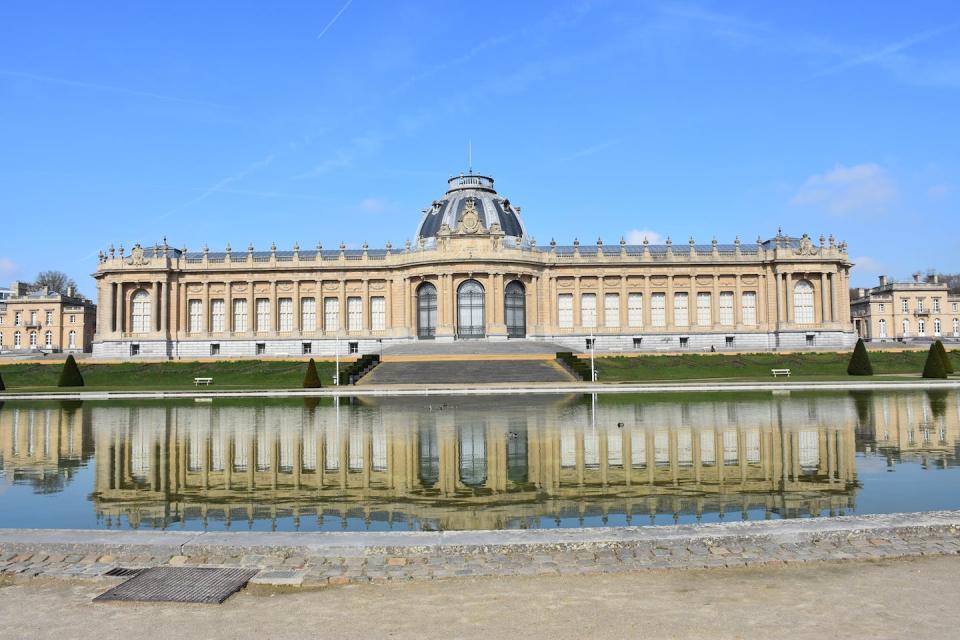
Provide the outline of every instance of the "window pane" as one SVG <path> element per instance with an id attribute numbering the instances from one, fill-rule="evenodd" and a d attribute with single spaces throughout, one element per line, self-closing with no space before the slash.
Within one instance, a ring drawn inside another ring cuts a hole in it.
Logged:
<path id="1" fill-rule="evenodd" d="M 697 295 L 697 324 L 700 326 L 710 326 L 712 323 L 711 293 L 699 292 Z"/>
<path id="2" fill-rule="evenodd" d="M 385 297 L 371 297 L 371 326 L 372 330 L 384 330 L 386 322 L 385 316 L 386 312 Z"/>
<path id="3" fill-rule="evenodd" d="M 348 306 L 348 331 L 359 331 L 363 329 L 362 299 L 358 297 L 350 297 L 347 302 Z"/>
<path id="4" fill-rule="evenodd" d="M 301 299 L 301 312 L 302 316 L 301 321 L 301 330 L 307 332 L 311 332 L 316 330 L 316 303 L 314 298 L 309 297 Z"/>
<path id="5" fill-rule="evenodd" d="M 689 322 L 688 293 L 684 292 L 679 292 L 674 294 L 674 322 L 675 326 L 682 327 L 688 326 Z"/>
<path id="6" fill-rule="evenodd" d="M 558 323 L 560 328 L 573 328 L 573 298 L 572 294 L 559 294 L 558 299 Z"/>
<path id="7" fill-rule="evenodd" d="M 617 294 L 605 294 L 604 322 L 604 326 L 612 328 L 620 326 L 620 320 L 619 316 L 620 310 L 620 306 L 619 301 L 621 297 Z"/>
<path id="8" fill-rule="evenodd" d="M 592 328 L 597 326 L 596 321 L 596 294 L 583 294 L 581 300 L 581 326 L 588 328 Z"/>
<path id="9" fill-rule="evenodd" d="M 743 324 L 748 325 L 756 325 L 756 292 L 744 292 L 742 295 L 742 315 Z"/>
<path id="10" fill-rule="evenodd" d="M 642 294 L 636 293 L 632 293 L 628 295 L 628 325 L 631 327 L 643 327 L 642 306 Z"/>
<path id="11" fill-rule="evenodd" d="M 234 324 L 234 331 L 241 332 L 247 331 L 247 300 L 243 299 L 233 300 Z"/>
<path id="12" fill-rule="evenodd" d="M 719 298 L 719 314 L 720 324 L 728 326 L 734 324 L 733 301 L 733 292 L 721 292 Z"/>
<path id="13" fill-rule="evenodd" d="M 666 325 L 665 318 L 665 293 L 654 293 L 651 297 L 651 322 L 654 327 L 663 327 Z"/>

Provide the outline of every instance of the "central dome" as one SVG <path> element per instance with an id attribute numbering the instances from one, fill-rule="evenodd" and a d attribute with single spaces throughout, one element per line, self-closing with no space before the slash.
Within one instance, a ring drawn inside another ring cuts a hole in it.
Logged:
<path id="1" fill-rule="evenodd" d="M 427 244 L 432 244 L 444 223 L 452 230 L 457 228 L 469 200 L 471 200 L 483 226 L 488 230 L 494 223 L 498 224 L 505 235 L 504 240 L 506 244 L 519 244 L 525 241 L 526 235 L 520 216 L 519 208 L 513 207 L 509 200 L 498 195 L 493 186 L 494 181 L 491 177 L 472 174 L 461 175 L 448 178 L 448 187 L 444 197 L 433 202 L 430 208 L 423 210 L 424 215 L 417 229 L 417 240 L 423 239 Z"/>

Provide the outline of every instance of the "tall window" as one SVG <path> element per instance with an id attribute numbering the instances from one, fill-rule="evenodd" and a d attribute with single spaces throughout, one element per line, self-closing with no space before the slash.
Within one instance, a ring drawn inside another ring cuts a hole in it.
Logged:
<path id="1" fill-rule="evenodd" d="M 49 325 L 53 324 L 53 319 L 54 315 L 52 311 L 46 311 L 46 324 Z M 936 302 L 938 306 L 939 300 L 936 301 Z M 939 311 L 939 308 L 934 310 Z"/>
<path id="2" fill-rule="evenodd" d="M 150 331 L 151 303 L 149 294 L 144 290 L 140 289 L 132 296 L 132 333 L 144 333 Z"/>
<path id="3" fill-rule="evenodd" d="M 878 311 L 881 313 L 885 312 L 885 303 L 879 303 L 878 306 Z"/>
<path id="4" fill-rule="evenodd" d="M 712 323 L 711 294 L 707 292 L 699 292 L 696 297 L 697 307 L 697 325 L 702 326 L 710 326 Z"/>
<path id="5" fill-rule="evenodd" d="M 68 335 L 68 346 L 71 350 L 76 348 L 76 331 L 71 330 Z"/>
<path id="6" fill-rule="evenodd" d="M 348 331 L 359 331 L 363 330 L 363 311 L 362 298 L 358 297 L 349 297 L 347 301 L 348 321 Z"/>
<path id="7" fill-rule="evenodd" d="M 286 332 L 292 331 L 293 309 L 292 298 L 280 298 L 278 301 L 278 309 L 279 331 Z"/>
<path id="8" fill-rule="evenodd" d="M 960 336 L 960 319 L 955 318 L 952 322 L 952 332 L 954 337 Z"/>
<path id="9" fill-rule="evenodd" d="M 3 346 L 3 335 L 4 334 L 0 333 L 0 348 L 4 347 Z"/>
<path id="10" fill-rule="evenodd" d="M 630 293 L 628 296 L 628 323 L 629 327 L 643 327 L 643 301 L 642 294 L 638 293 Z"/>
<path id="11" fill-rule="evenodd" d="M 32 348 L 36 348 L 38 344 L 38 339 L 36 331 L 30 331 L 29 336 L 29 346 Z"/>
<path id="12" fill-rule="evenodd" d="M 339 314 L 339 298 L 324 298 L 324 331 L 336 331 L 340 329 Z"/>
<path id="13" fill-rule="evenodd" d="M 50 331 L 45 331 L 44 342 L 46 348 L 52 348 L 53 344 L 53 333 Z"/>
<path id="14" fill-rule="evenodd" d="M 941 334 L 941 321 L 940 319 L 936 319 L 935 318 L 933 328 L 934 326 L 934 335 L 939 337 Z"/>
<path id="15" fill-rule="evenodd" d="M 604 326 L 610 328 L 620 327 L 620 295 L 613 293 L 605 294 L 604 315 Z"/>
<path id="16" fill-rule="evenodd" d="M 255 300 L 256 310 L 256 331 L 267 331 L 271 330 L 270 303 L 269 299 L 260 298 Z"/>
<path id="17" fill-rule="evenodd" d="M 22 312 L 16 310 L 14 318 L 14 322 L 15 326 L 21 326 L 22 324 Z"/>
<path id="18" fill-rule="evenodd" d="M 720 292 L 719 301 L 719 316 L 720 324 L 726 326 L 730 326 L 734 325 L 734 293 L 729 291 L 727 292 Z"/>
<path id="19" fill-rule="evenodd" d="M 593 328 L 597 326 L 596 309 L 596 295 L 591 293 L 582 294 L 581 301 L 581 326 L 587 328 Z"/>
<path id="20" fill-rule="evenodd" d="M 902 319 L 902 336 L 906 337 L 909 336 L 910 330 L 910 323 L 908 319 Z"/>
<path id="21" fill-rule="evenodd" d="M 689 325 L 688 293 L 684 292 L 678 292 L 674 294 L 674 325 L 678 327 L 684 327 Z"/>
<path id="22" fill-rule="evenodd" d="M 248 330 L 248 316 L 247 299 L 237 299 L 233 301 L 234 329 L 235 332 L 244 332 Z"/>
<path id="23" fill-rule="evenodd" d="M 924 336 L 925 334 L 925 320 L 921 319 L 918 319 L 918 330 L 917 332 L 918 336 Z"/>
<path id="24" fill-rule="evenodd" d="M 940 298 L 933 298 L 933 312 L 938 314 L 941 310 Z"/>
<path id="25" fill-rule="evenodd" d="M 886 320 L 881 318 L 878 322 L 878 338 L 887 338 L 886 325 Z"/>
<path id="26" fill-rule="evenodd" d="M 573 328 L 573 298 L 572 294 L 558 294 L 558 324 L 560 328 Z"/>
<path id="27" fill-rule="evenodd" d="M 306 332 L 311 332 L 316 330 L 316 301 L 313 297 L 301 298 L 301 331 Z"/>
<path id="28" fill-rule="evenodd" d="M 794 313 L 795 323 L 800 324 L 814 324 L 814 290 L 812 284 L 806 280 L 799 280 L 794 287 Z"/>
<path id="29" fill-rule="evenodd" d="M 375 331 L 380 331 L 385 329 L 386 321 L 386 309 L 385 298 L 381 296 L 376 296 L 371 298 L 370 302 L 371 308 L 370 312 L 371 322 L 371 329 Z"/>
<path id="30" fill-rule="evenodd" d="M 202 300 L 189 300 L 188 304 L 189 318 L 189 328 L 190 332 L 200 332 L 202 329 Z"/>
<path id="31" fill-rule="evenodd" d="M 14 336 L 14 348 L 18 349 L 21 348 L 21 335 L 20 331 L 15 331 Z"/>
<path id="32" fill-rule="evenodd" d="M 34 325 L 38 324 L 38 315 L 36 311 L 31 311 L 30 314 L 30 325 Z"/>
<path id="33" fill-rule="evenodd" d="M 213 332 L 221 332 L 225 331 L 225 303 L 223 299 L 215 299 L 211 301 L 211 328 Z"/>
<path id="34" fill-rule="evenodd" d="M 653 293 L 651 296 L 651 322 L 654 327 L 666 327 L 665 312 L 665 293 Z"/>
<path id="35" fill-rule="evenodd" d="M 756 292 L 744 292 L 742 295 L 742 321 L 744 325 L 756 325 L 757 321 L 756 308 Z"/>
<path id="36" fill-rule="evenodd" d="M 909 312 L 908 304 L 908 300 L 907 298 L 903 298 L 902 300 L 901 298 L 901 305 L 902 313 L 906 314 L 907 313 Z"/>

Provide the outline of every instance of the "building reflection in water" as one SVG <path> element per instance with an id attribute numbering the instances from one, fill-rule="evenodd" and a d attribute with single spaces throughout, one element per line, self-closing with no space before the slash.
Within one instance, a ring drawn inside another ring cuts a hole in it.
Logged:
<path id="1" fill-rule="evenodd" d="M 32 482 L 39 491 L 58 491 L 93 451 L 95 464 L 91 499 L 102 526 L 167 527 L 182 523 L 245 528 L 260 520 L 290 520 L 295 529 L 307 518 L 316 526 L 464 529 L 599 524 L 610 521 L 638 524 L 706 514 L 734 518 L 841 514 L 854 509 L 857 490 L 856 453 L 885 456 L 891 465 L 904 460 L 939 466 L 955 465 L 958 452 L 958 393 L 712 396 L 704 402 L 669 396 L 534 396 L 364 399 L 336 404 L 331 399 L 242 402 L 55 405 L 13 405 L 0 409 L 0 470 L 15 483 Z"/>

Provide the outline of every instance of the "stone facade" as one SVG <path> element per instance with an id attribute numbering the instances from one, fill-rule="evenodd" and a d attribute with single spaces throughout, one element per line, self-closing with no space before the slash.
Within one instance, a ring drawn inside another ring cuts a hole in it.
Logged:
<path id="1" fill-rule="evenodd" d="M 495 194 L 491 178 L 470 175 L 450 178 L 447 194 L 424 212 L 415 243 L 399 248 L 323 249 L 280 251 L 231 250 L 190 252 L 165 245 L 101 253 L 96 273 L 100 313 L 94 354 L 105 357 L 159 357 L 325 355 L 372 352 L 392 343 L 421 340 L 530 338 L 555 342 L 582 351 L 593 337 L 596 349 L 605 351 L 734 350 L 849 346 L 854 338 L 848 312 L 849 260 L 845 243 L 779 235 L 765 242 L 697 245 L 694 241 L 682 244 L 603 245 L 538 245 L 519 220 L 519 209 Z"/>
<path id="2" fill-rule="evenodd" d="M 11 294 L 0 302 L 0 352 L 24 353 L 31 351 L 58 352 L 91 352 L 96 326 L 96 309 L 94 304 L 71 290 L 66 294 L 44 291 L 30 291 L 21 283 L 14 283 L 10 290 Z"/>
<path id="3" fill-rule="evenodd" d="M 851 303 L 851 316 L 857 334 L 865 340 L 876 342 L 898 341 L 902 342 L 939 340 L 948 341 L 960 341 L 960 294 L 949 292 L 949 288 L 934 275 L 925 280 L 917 273 L 912 281 L 904 282 L 891 281 L 885 276 L 880 276 L 879 286 L 869 289 L 859 289 L 857 297 Z"/>

